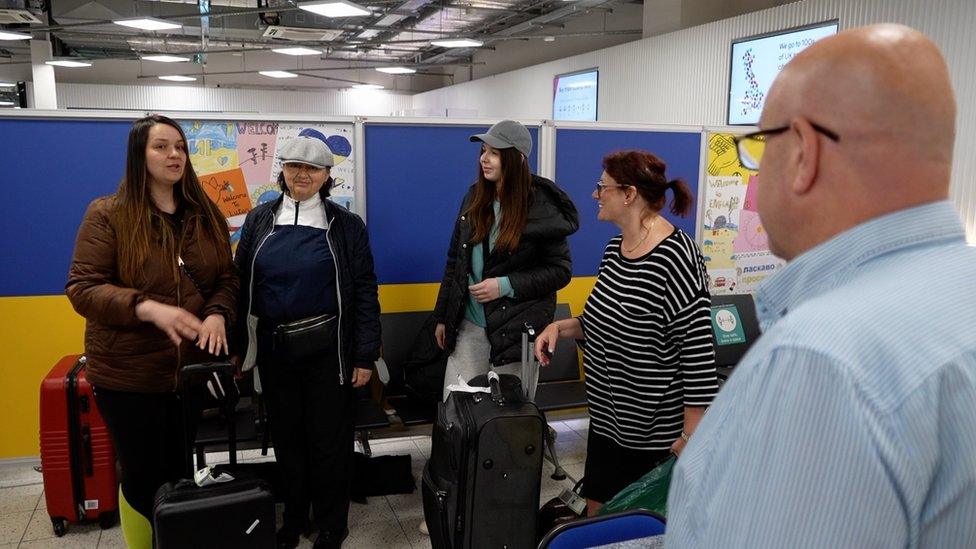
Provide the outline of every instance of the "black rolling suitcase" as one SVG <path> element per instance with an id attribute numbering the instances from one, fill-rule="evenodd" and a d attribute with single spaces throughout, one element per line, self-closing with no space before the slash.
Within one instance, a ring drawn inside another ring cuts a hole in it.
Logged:
<path id="1" fill-rule="evenodd" d="M 518 376 L 491 374 L 473 379 L 469 385 L 491 388 L 491 394 L 455 392 L 444 402 L 438 405 L 438 415 L 433 430 L 431 455 L 424 470 L 422 491 L 425 517 L 433 549 L 501 548 L 518 549 L 535 547 L 544 440 L 545 420 L 535 404 L 526 399 Z"/>
<path id="2" fill-rule="evenodd" d="M 262 549 L 275 547 L 275 504 L 270 488 L 262 479 L 237 475 L 233 481 L 200 487 L 191 478 L 163 485 L 157 492 L 154 507 L 154 549 L 181 549 L 231 547 L 238 549 Z M 190 365 L 182 369 L 181 376 L 185 403 L 188 390 L 199 380 L 215 373 L 230 384 L 234 366 L 227 362 Z M 230 474 L 234 472 L 236 445 L 236 430 L 232 419 L 233 407 L 232 403 L 227 406 L 229 449 L 231 457 Z M 192 478 L 192 451 L 187 450 L 187 468 Z"/>

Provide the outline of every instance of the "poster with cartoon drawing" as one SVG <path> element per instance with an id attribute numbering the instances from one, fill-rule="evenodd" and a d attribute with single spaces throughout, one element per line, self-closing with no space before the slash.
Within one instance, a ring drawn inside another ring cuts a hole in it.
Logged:
<path id="1" fill-rule="evenodd" d="M 702 249 L 709 275 L 710 292 L 714 295 L 723 294 L 743 294 L 753 292 L 757 285 L 781 268 L 784 262 L 770 252 L 767 235 L 760 220 L 756 205 L 757 172 L 743 167 L 740 163 L 732 133 L 708 132 L 708 142 L 704 198 L 705 202 L 702 220 Z"/>
<path id="2" fill-rule="evenodd" d="M 271 121 L 192 121 L 180 121 L 187 136 L 189 156 L 195 171 L 211 197 L 228 218 L 232 246 L 236 247 L 241 226 L 248 211 L 261 203 L 279 198 L 280 190 L 277 180 L 281 169 L 276 152 L 286 140 L 304 136 L 322 140 L 334 155 L 335 165 L 330 172 L 335 181 L 330 200 L 354 211 L 355 177 L 352 124 L 306 123 L 282 123 Z"/>

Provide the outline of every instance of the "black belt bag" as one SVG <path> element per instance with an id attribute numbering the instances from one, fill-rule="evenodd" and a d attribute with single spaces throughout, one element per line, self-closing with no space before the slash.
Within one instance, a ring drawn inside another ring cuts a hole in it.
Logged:
<path id="1" fill-rule="evenodd" d="M 332 314 L 326 314 L 299 320 L 277 326 L 274 331 L 274 336 L 277 349 L 287 356 L 292 361 L 300 361 L 322 356 L 334 350 L 336 346 L 338 317 Z"/>

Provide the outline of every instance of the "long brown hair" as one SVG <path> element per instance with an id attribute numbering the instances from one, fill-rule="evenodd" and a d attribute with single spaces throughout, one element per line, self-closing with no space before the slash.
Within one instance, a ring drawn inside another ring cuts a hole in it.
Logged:
<path id="1" fill-rule="evenodd" d="M 681 179 L 668 180 L 665 174 L 666 165 L 660 158 L 649 152 L 639 150 L 616 151 L 605 156 L 602 163 L 605 171 L 620 185 L 633 186 L 653 211 L 657 212 L 665 207 L 665 191 L 672 188 L 673 196 L 670 207 L 671 214 L 686 216 L 694 199 L 687 184 Z"/>
<path id="2" fill-rule="evenodd" d="M 532 179 L 527 160 L 516 148 L 499 149 L 501 160 L 501 176 L 498 187 L 501 217 L 499 224 L 499 235 L 493 247 L 503 251 L 514 251 L 517 247 L 527 219 L 531 196 Z M 493 203 L 496 198 L 496 183 L 485 178 L 479 162 L 478 179 L 474 196 L 466 212 L 473 226 L 473 230 L 470 244 L 475 244 L 483 241 L 488 235 L 495 221 Z"/>
<path id="3" fill-rule="evenodd" d="M 165 116 L 154 114 L 135 121 L 130 131 L 128 141 L 125 174 L 115 195 L 115 217 L 119 234 L 118 259 L 120 281 L 128 285 L 135 285 L 142 271 L 144 263 L 151 253 L 173 258 L 172 266 L 174 279 L 179 277 L 176 260 L 178 235 L 151 198 L 146 161 L 146 149 L 151 128 L 157 124 L 165 124 L 177 129 L 187 149 L 184 173 L 173 189 L 178 208 L 182 207 L 187 220 L 196 223 L 198 231 L 201 225 L 210 238 L 215 257 L 221 264 L 230 260 L 229 232 L 226 220 L 204 191 L 191 164 L 186 136 L 179 124 Z M 153 238 L 153 225 L 157 227 L 160 237 L 158 241 Z"/>

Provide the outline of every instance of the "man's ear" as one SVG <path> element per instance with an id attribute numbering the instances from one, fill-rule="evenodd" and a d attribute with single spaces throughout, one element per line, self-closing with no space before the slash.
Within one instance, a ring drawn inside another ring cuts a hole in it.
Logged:
<path id="1" fill-rule="evenodd" d="M 792 121 L 790 130 L 796 134 L 798 144 L 793 159 L 796 164 L 795 176 L 791 185 L 791 189 L 794 194 L 803 195 L 811 191 L 817 179 L 820 160 L 820 148 L 819 135 L 807 119 L 800 117 Z"/>

